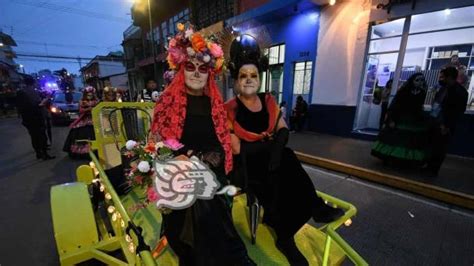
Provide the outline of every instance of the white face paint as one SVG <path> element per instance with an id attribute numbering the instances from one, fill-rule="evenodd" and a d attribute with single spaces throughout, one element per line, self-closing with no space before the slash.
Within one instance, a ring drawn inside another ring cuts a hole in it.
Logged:
<path id="1" fill-rule="evenodd" d="M 247 64 L 242 66 L 239 70 L 239 72 L 237 82 L 238 88 L 240 93 L 247 96 L 251 95 L 256 94 L 259 88 L 260 84 L 259 75 L 258 70 L 256 66 L 252 64 Z"/>
<path id="2" fill-rule="evenodd" d="M 201 62 L 196 59 L 192 59 L 184 64 L 185 83 L 188 88 L 192 90 L 202 90 L 206 86 L 209 73 L 209 69 L 207 65 Z"/>

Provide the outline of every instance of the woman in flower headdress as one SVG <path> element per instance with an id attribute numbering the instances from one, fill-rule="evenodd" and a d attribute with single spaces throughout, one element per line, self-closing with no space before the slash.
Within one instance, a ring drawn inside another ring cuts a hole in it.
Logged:
<path id="1" fill-rule="evenodd" d="M 224 185 L 228 183 L 226 176 L 232 168 L 232 155 L 229 131 L 226 126 L 226 114 L 222 98 L 214 78 L 216 74 L 220 71 L 224 61 L 222 49 L 218 44 L 204 38 L 200 33 L 194 32 L 192 28 L 185 29 L 184 24 L 178 24 L 178 33 L 169 43 L 168 54 L 167 58 L 170 68 L 176 71 L 174 78 L 164 91 L 158 100 L 154 112 L 154 119 L 152 125 L 152 132 L 165 140 L 177 140 L 183 144 L 180 157 L 184 159 L 189 156 L 195 155 L 210 166 L 218 178 L 220 184 Z M 256 265 L 249 259 L 245 247 L 233 225 L 230 207 L 225 197 L 216 195 L 212 200 L 197 200 L 191 207 L 181 210 L 173 210 L 170 214 L 163 214 L 164 233 L 171 247 L 178 257 L 181 265 Z"/>
<path id="2" fill-rule="evenodd" d="M 114 87 L 105 86 L 103 90 L 103 94 L 102 101 L 107 102 L 116 102 L 117 100 L 118 89 Z"/>
<path id="3" fill-rule="evenodd" d="M 230 56 L 229 69 L 234 80 L 238 95 L 225 104 L 228 114 L 228 126 L 231 131 L 232 145 L 233 152 L 236 156 L 234 169 L 242 174 L 234 175 L 233 182 L 247 191 L 248 199 L 250 194 L 255 196 L 264 208 L 264 222 L 274 229 L 277 237 L 276 246 L 287 258 L 291 265 L 308 265 L 308 263 L 296 246 L 293 236 L 311 217 L 317 222 L 328 223 L 343 215 L 343 210 L 327 206 L 322 199 L 317 196 L 313 183 L 292 150 L 286 147 L 289 136 L 289 132 L 278 105 L 270 93 L 258 93 L 260 85 L 260 72 L 265 71 L 268 64 L 268 59 L 262 56 L 257 42 L 251 35 L 240 35 L 230 45 Z"/>
<path id="4" fill-rule="evenodd" d="M 87 157 L 90 149 L 90 144 L 87 142 L 78 142 L 75 140 L 94 140 L 95 138 L 93 126 L 91 109 L 99 103 L 94 87 L 88 86 L 83 91 L 83 96 L 80 102 L 79 110 L 80 114 L 79 118 L 74 121 L 70 126 L 70 131 L 66 139 L 65 143 L 63 147 L 63 151 L 67 152 L 71 157 Z"/>

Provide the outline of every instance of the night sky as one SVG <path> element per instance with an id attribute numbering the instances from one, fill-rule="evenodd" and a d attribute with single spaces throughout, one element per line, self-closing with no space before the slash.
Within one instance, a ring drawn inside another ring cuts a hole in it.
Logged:
<path id="1" fill-rule="evenodd" d="M 12 49 L 18 54 L 52 55 L 91 58 L 97 55 L 105 55 L 112 51 L 122 51 L 121 43 L 123 39 L 123 32 L 131 23 L 130 8 L 134 0 L 0 0 L 0 29 L 14 38 L 18 45 Z M 79 73 L 79 64 L 77 60 L 58 59 L 36 58 L 18 56 L 15 60 L 17 64 L 23 64 L 26 73 L 36 72 L 42 69 L 58 70 L 65 66 L 71 73 Z M 83 67 L 89 60 L 82 60 Z"/>

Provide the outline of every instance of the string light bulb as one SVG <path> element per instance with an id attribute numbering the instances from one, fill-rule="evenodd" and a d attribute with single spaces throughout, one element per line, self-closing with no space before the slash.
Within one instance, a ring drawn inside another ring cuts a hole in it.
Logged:
<path id="1" fill-rule="evenodd" d="M 110 206 L 108 207 L 108 211 L 110 214 L 114 213 L 115 209 L 115 207 L 114 206 Z"/>
<path id="2" fill-rule="evenodd" d="M 345 221 L 344 224 L 344 225 L 348 227 L 349 226 L 352 224 L 352 220 L 350 219 L 349 219 Z"/>
<path id="3" fill-rule="evenodd" d="M 329 5 L 333 6 L 334 5 L 336 4 L 336 0 L 329 0 Z"/>
<path id="4" fill-rule="evenodd" d="M 105 196 L 105 197 L 107 200 L 111 200 L 112 198 L 111 194 L 110 193 L 106 193 Z"/>

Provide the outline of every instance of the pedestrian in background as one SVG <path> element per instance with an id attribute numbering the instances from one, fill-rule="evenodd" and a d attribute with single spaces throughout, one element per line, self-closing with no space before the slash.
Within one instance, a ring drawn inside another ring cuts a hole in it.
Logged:
<path id="1" fill-rule="evenodd" d="M 308 105 L 301 95 L 300 94 L 297 98 L 296 105 L 294 109 L 293 110 L 292 115 L 290 119 L 290 124 L 292 131 L 294 131 L 299 132 L 303 130 L 305 123 L 307 115 L 308 109 Z"/>
<path id="2" fill-rule="evenodd" d="M 146 89 L 142 90 L 140 94 L 139 95 L 138 101 L 150 102 L 154 102 L 153 101 L 152 95 L 154 91 L 158 91 L 157 88 L 157 84 L 153 79 L 149 79 L 151 80 L 148 80 L 146 85 Z"/>
<path id="3" fill-rule="evenodd" d="M 34 89 L 35 81 L 32 77 L 28 76 L 24 78 L 25 88 L 17 92 L 17 107 L 22 119 L 22 123 L 27 129 L 31 139 L 32 145 L 36 153 L 37 159 L 49 160 L 55 158 L 54 156 L 50 156 L 47 152 L 47 138 L 46 133 L 44 112 L 42 110 L 47 101 L 41 99 L 39 93 Z"/>
<path id="4" fill-rule="evenodd" d="M 287 106 L 286 108 L 287 104 L 286 101 L 282 101 L 280 104 L 280 110 L 282 118 L 286 121 L 284 122 L 287 122 Z"/>
<path id="5" fill-rule="evenodd" d="M 42 102 L 43 100 L 44 104 L 42 107 L 43 116 L 45 120 L 45 127 L 48 140 L 48 146 L 52 146 L 52 119 L 50 111 L 49 111 L 51 107 L 51 102 L 52 92 L 48 90 L 44 90 L 41 94 Z"/>
<path id="6" fill-rule="evenodd" d="M 384 89 L 382 90 L 381 97 L 381 113 L 379 123 L 379 129 L 381 130 L 385 121 L 390 97 L 392 88 L 393 79 L 391 79 L 387 81 L 387 82 Z"/>
<path id="7" fill-rule="evenodd" d="M 458 70 L 454 67 L 448 67 L 440 71 L 439 80 L 440 89 L 436 94 L 432 105 L 432 109 L 430 116 L 432 122 L 430 147 L 428 149 L 431 155 L 425 168 L 424 168 L 429 176 L 437 176 L 440 168 L 445 158 L 449 142 L 455 130 L 458 120 L 465 113 L 468 98 L 468 94 L 465 88 L 457 81 L 458 77 Z"/>

